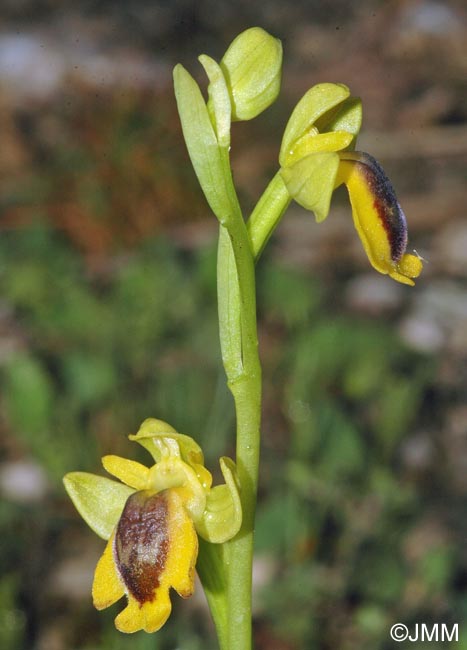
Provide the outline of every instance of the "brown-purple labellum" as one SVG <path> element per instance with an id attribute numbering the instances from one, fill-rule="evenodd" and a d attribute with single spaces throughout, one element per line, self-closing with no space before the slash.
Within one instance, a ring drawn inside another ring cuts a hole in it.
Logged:
<path id="1" fill-rule="evenodd" d="M 155 591 L 159 585 L 160 577 L 165 568 L 169 547 L 168 522 L 168 504 L 165 492 L 155 493 L 148 490 L 135 492 L 128 498 L 118 524 L 115 537 L 114 554 L 116 565 L 123 581 L 131 595 L 141 604 L 153 601 L 155 596 Z"/>
<path id="2" fill-rule="evenodd" d="M 384 170 L 377 160 L 366 152 L 345 152 L 340 154 L 341 159 L 355 161 L 358 165 L 359 171 L 374 199 L 373 205 L 386 232 L 388 239 L 392 261 L 396 263 L 400 261 L 406 250 L 408 237 L 406 217 L 398 201 L 393 187 Z"/>

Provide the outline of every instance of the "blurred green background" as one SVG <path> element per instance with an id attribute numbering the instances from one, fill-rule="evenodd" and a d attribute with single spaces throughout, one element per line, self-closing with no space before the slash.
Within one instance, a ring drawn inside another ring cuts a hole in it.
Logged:
<path id="1" fill-rule="evenodd" d="M 203 52 L 219 58 L 238 31 L 259 24 L 283 40 L 285 55 L 283 90 L 278 103 L 252 124 L 234 125 L 232 158 L 242 202 L 249 210 L 276 168 L 281 135 L 291 109 L 310 85 L 322 81 L 345 82 L 364 102 L 364 125 L 359 147 L 379 157 L 394 183 L 410 224 L 410 243 L 428 262 L 413 290 L 372 272 L 354 232 L 345 194 L 337 192 L 329 219 L 319 226 L 299 207 L 291 207 L 258 267 L 259 332 L 264 374 L 264 420 L 255 571 L 255 640 L 257 650 L 382 650 L 427 647 L 425 643 L 394 643 L 388 632 L 393 623 L 459 624 L 459 648 L 467 648 L 467 365 L 467 221 L 465 217 L 467 144 L 467 48 L 465 3 L 420 0 L 229 3 L 225 1 L 133 2 L 6 1 L 0 11 L 0 643 L 3 650 L 209 650 L 217 647 L 200 587 L 189 602 L 174 597 L 174 614 L 160 634 L 126 637 L 115 631 L 112 621 L 121 604 L 99 614 L 92 609 L 90 592 L 93 570 L 104 544 L 83 524 L 62 490 L 61 475 L 74 469 L 101 472 L 99 456 L 110 452 L 149 461 L 127 438 L 147 416 L 162 418 L 199 441 L 214 472 L 219 454 L 233 454 L 234 415 L 219 359 L 215 287 L 216 225 L 198 188 L 182 140 L 171 87 L 171 69 L 179 60 L 202 79 L 196 56 Z"/>

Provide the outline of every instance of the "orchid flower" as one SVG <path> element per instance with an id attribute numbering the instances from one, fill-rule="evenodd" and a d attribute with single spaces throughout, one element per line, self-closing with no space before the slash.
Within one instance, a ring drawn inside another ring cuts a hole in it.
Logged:
<path id="1" fill-rule="evenodd" d="M 226 483 L 212 488 L 212 474 L 205 468 L 201 449 L 192 438 L 179 433 L 162 421 L 147 418 L 136 435 L 130 435 L 129 439 L 142 445 L 152 456 L 155 463 L 149 468 L 138 462 L 113 455 L 103 456 L 103 467 L 120 482 L 89 473 L 71 472 L 64 477 L 65 488 L 81 516 L 98 535 L 108 542 L 96 568 L 92 590 L 94 606 L 99 610 L 108 607 L 125 595 L 128 601 L 127 606 L 114 620 L 118 630 L 129 633 L 138 631 L 155 632 L 165 623 L 171 612 L 169 589 L 174 588 L 182 598 L 190 596 L 194 589 L 194 574 L 198 551 L 198 534 L 209 542 L 221 543 L 235 536 L 241 526 L 242 514 L 235 465 L 228 457 L 220 458 L 220 466 Z"/>

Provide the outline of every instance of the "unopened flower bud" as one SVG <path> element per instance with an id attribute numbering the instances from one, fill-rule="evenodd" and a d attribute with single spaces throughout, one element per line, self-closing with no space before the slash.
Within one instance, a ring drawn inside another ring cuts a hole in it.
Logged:
<path id="1" fill-rule="evenodd" d="M 261 28 L 255 27 L 242 32 L 231 44 L 227 50 L 220 64 L 226 78 L 232 104 L 232 119 L 238 121 L 251 119 L 255 117 L 271 105 L 277 97 L 280 89 L 282 58 L 282 43 Z"/>

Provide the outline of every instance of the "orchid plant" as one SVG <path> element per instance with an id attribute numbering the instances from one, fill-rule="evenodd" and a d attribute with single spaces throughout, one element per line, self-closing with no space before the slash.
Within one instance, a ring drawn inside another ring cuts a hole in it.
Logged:
<path id="1" fill-rule="evenodd" d="M 391 185 L 379 163 L 370 154 L 354 151 L 361 124 L 361 103 L 344 84 L 321 83 L 308 90 L 293 111 L 282 138 L 278 170 L 247 219 L 243 215 L 234 185 L 230 160 L 232 122 L 253 119 L 270 106 L 278 97 L 281 81 L 282 43 L 260 28 L 250 28 L 234 40 L 219 63 L 205 54 L 198 58 L 208 77 L 207 101 L 195 79 L 179 64 L 174 69 L 175 92 L 182 128 L 191 161 L 204 194 L 219 223 L 217 279 L 220 344 L 227 382 L 234 399 L 236 418 L 236 461 L 221 457 L 220 464 L 225 483 L 212 487 L 211 473 L 205 468 L 202 451 L 193 439 L 174 430 L 169 424 L 148 418 L 130 439 L 142 445 L 154 459 L 151 467 L 112 455 L 103 457 L 103 467 L 119 481 L 75 471 L 64 477 L 65 487 L 83 519 L 108 543 L 96 569 L 92 592 L 95 608 L 106 608 L 126 595 L 127 604 L 114 621 L 121 632 L 156 632 L 166 621 L 171 611 L 170 588 L 185 598 L 193 593 L 195 567 L 204 588 L 222 650 L 248 650 L 251 646 L 251 602 L 253 539 L 259 460 L 261 408 L 261 368 L 258 352 L 255 281 L 255 265 L 292 199 L 314 214 L 319 223 L 328 216 L 333 191 L 343 183 L 349 192 L 354 224 L 372 267 L 405 285 L 413 285 L 423 267 L 419 255 L 407 253 L 407 229 L 405 217 Z"/>

